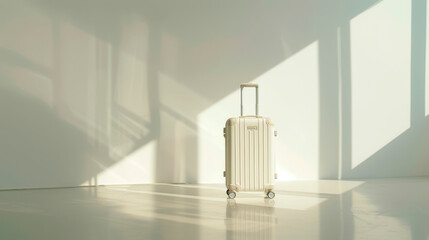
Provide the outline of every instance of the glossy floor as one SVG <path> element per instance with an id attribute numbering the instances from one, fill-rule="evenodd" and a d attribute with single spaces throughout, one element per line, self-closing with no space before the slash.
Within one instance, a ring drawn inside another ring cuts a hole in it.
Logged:
<path id="1" fill-rule="evenodd" d="M 187 185 L 165 184 L 93 187 L 35 190 L 0 191 L 0 239 L 188 239 L 330 239 L 429 239 L 429 177 L 415 179 L 393 179 L 362 181 L 313 181 L 278 183 L 276 187 L 276 198 L 272 200 L 265 199 L 262 193 L 238 193 L 236 200 L 227 200 L 224 185 Z"/>

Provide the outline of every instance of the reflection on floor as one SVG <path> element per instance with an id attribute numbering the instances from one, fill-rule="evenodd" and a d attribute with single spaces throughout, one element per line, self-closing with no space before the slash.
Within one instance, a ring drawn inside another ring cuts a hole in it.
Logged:
<path id="1" fill-rule="evenodd" d="M 265 199 L 263 193 L 238 193 L 236 200 L 226 199 L 225 189 L 222 184 L 210 185 L 190 185 L 162 184 L 71 188 L 30 190 L 0 191 L 0 239 L 188 239 L 368 239 L 429 239 L 429 178 L 415 178 L 411 179 L 392 179 L 361 181 L 303 181 L 279 183 L 276 186 L 276 199 Z"/>

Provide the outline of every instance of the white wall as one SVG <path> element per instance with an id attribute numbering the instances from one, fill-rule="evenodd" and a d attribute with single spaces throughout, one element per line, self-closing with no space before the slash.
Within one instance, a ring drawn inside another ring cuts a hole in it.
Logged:
<path id="1" fill-rule="evenodd" d="M 36 1 L 3 1 L 0 12 L 0 189 L 161 182 L 223 182 L 224 142 L 222 131 L 226 118 L 239 115 L 239 83 L 256 82 L 260 84 L 260 114 L 273 118 L 279 131 L 277 150 L 277 168 L 281 180 L 329 178 L 347 178 L 413 176 L 429 175 L 428 151 L 425 145 L 428 139 L 425 109 L 425 2 L 420 0 L 346 1 L 325 0 L 279 1 L 262 3 L 185 1 L 174 3 L 170 1 Z M 252 94 L 249 90 L 246 94 L 246 112 L 252 111 Z"/>

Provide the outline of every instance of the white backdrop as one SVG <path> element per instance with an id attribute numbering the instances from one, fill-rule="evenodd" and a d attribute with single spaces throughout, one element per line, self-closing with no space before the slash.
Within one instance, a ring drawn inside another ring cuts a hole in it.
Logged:
<path id="1" fill-rule="evenodd" d="M 274 119 L 279 133 L 277 144 L 277 171 L 281 180 L 396 177 L 429 175 L 427 109 L 425 103 L 426 5 L 400 0 L 337 1 L 331 0 L 278 1 L 266 3 L 180 1 L 176 3 L 169 1 L 35 1 L 3 1 L 8 6 L 0 9 L 0 189 L 165 182 L 223 182 L 224 158 L 224 141 L 222 132 L 226 119 L 239 114 L 239 83 L 256 81 L 260 86 L 260 114 Z M 245 91 L 246 113 L 253 111 L 253 92 Z"/>

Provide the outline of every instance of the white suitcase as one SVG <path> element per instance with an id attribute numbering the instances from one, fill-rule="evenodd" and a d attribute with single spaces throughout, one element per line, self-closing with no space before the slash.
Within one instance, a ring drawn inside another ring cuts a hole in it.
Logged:
<path id="1" fill-rule="evenodd" d="M 236 192 L 243 191 L 264 191 L 270 199 L 275 197 L 273 190 L 274 186 L 274 179 L 277 178 L 275 171 L 275 166 L 273 137 L 278 134 L 274 129 L 274 124 L 272 120 L 266 117 L 258 116 L 258 85 L 254 83 L 240 84 L 241 94 L 241 116 L 237 117 L 229 118 L 224 129 L 225 145 L 225 169 L 224 176 L 226 180 L 227 194 L 229 198 L 235 198 Z M 244 87 L 254 87 L 256 90 L 256 116 L 243 116 L 243 97 L 242 95 Z"/>

